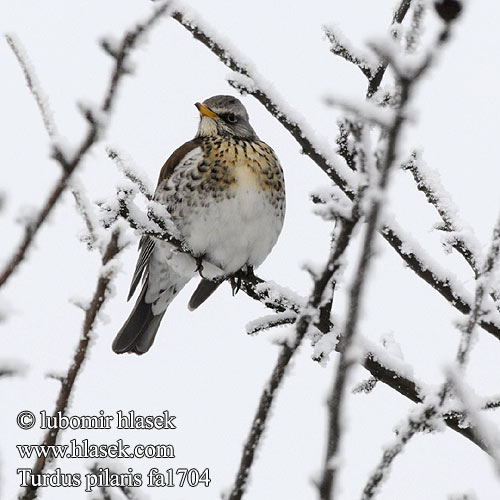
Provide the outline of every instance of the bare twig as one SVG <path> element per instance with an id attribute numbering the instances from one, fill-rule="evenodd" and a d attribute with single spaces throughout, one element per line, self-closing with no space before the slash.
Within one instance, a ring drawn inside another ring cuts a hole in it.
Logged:
<path id="1" fill-rule="evenodd" d="M 0 273 L 0 288 L 4 285 L 23 260 L 36 235 L 59 200 L 67 185 L 68 180 L 80 164 L 93 145 L 100 139 L 105 127 L 105 120 L 100 119 L 97 114 L 86 108 L 83 112 L 88 123 L 88 130 L 81 142 L 75 149 L 72 155 L 67 155 L 55 141 L 53 145 L 52 157 L 62 166 L 63 173 L 52 189 L 44 205 L 35 218 L 34 223 L 25 228 L 25 233 L 19 245 L 8 262 Z M 136 45 L 139 38 L 159 20 L 162 15 L 166 14 L 169 5 L 168 1 L 155 9 L 153 14 L 143 23 L 137 24 L 135 28 L 125 33 L 118 52 L 108 51 L 114 59 L 115 64 L 109 81 L 108 88 L 104 96 L 100 111 L 106 118 L 111 112 L 115 99 L 118 86 L 122 78 L 127 72 L 127 63 L 129 54 Z M 23 64 L 22 52 L 15 52 L 23 68 L 29 86 L 33 89 L 33 84 L 30 78 L 29 66 Z M 43 105 L 44 100 L 40 98 L 39 106 L 43 117 L 48 116 L 46 113 L 47 109 Z M 15 44 L 11 36 L 7 41 L 11 47 Z M 39 95 L 35 89 L 34 95 L 39 103 Z"/>
<path id="2" fill-rule="evenodd" d="M 107 488 L 103 486 L 100 486 L 99 489 L 102 496 L 102 500 L 112 500 L 112 498 L 107 490 Z M 99 473 L 98 463 L 95 463 L 90 469 L 91 472 L 96 475 Z"/>

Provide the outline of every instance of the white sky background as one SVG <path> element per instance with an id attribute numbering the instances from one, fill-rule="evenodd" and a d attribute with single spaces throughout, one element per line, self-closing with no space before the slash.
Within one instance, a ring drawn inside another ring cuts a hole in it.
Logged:
<path id="1" fill-rule="evenodd" d="M 269 340 L 276 335 L 269 332 L 257 337 L 246 336 L 245 323 L 269 312 L 242 293 L 232 298 L 226 285 L 194 314 L 185 307 L 196 283 L 189 284 L 169 308 L 153 348 L 146 356 L 118 356 L 111 352 L 111 342 L 133 305 L 125 301 L 137 254 L 133 245 L 120 256 L 123 269 L 116 282 L 116 293 L 100 317 L 95 342 L 76 385 L 69 413 L 79 415 L 134 409 L 138 414 L 158 414 L 167 409 L 177 416 L 177 431 L 65 431 L 59 441 L 88 438 L 97 443 L 110 443 L 121 437 L 128 443 L 173 443 L 178 456 L 175 460 L 122 461 L 123 467 L 145 472 L 151 467 L 211 467 L 211 488 L 141 489 L 147 498 L 182 500 L 215 498 L 232 483 L 261 390 L 274 365 L 278 349 Z M 67 192 L 29 252 L 28 259 L 0 294 L 1 307 L 9 309 L 8 320 L 0 325 L 3 342 L 0 359 L 13 359 L 30 365 L 25 377 L 1 379 L 0 499 L 13 498 L 19 489 L 15 468 L 33 465 L 19 459 L 14 445 L 40 443 L 41 430 L 20 431 L 14 417 L 23 409 L 52 412 L 59 386 L 45 374 L 66 372 L 81 330 L 83 314 L 68 299 L 92 297 L 99 265 L 98 252 L 89 253 L 79 239 L 85 228 Z M 439 171 L 443 183 L 486 249 L 500 205 L 497 145 L 500 75 L 498 65 L 500 3 L 472 2 L 455 29 L 454 38 L 420 86 L 413 105 L 415 121 L 406 130 L 402 156 L 415 147 L 423 148 L 426 163 Z M 326 93 L 361 99 L 367 85 L 360 71 L 330 54 L 320 26 L 335 23 L 356 45 L 386 32 L 395 0 L 237 2 L 197 0 L 189 3 L 205 21 L 249 58 L 289 105 L 303 115 L 318 134 L 333 143 L 336 134 L 335 113 L 320 101 Z M 195 134 L 199 115 L 192 104 L 218 93 L 235 93 L 224 80 L 230 71 L 175 21 L 165 18 L 132 56 L 137 72 L 123 81 L 107 138 L 94 148 L 77 175 L 93 199 L 112 196 L 120 175 L 103 150 L 107 144 L 115 145 L 132 157 L 154 184 L 167 155 Z M 134 1 L 11 2 L 1 1 L 0 32 L 16 34 L 24 44 L 50 102 L 59 131 L 71 146 L 79 141 L 87 126 L 75 106 L 78 99 L 100 104 L 112 63 L 96 43 L 102 35 L 120 36 L 124 29 L 150 13 L 151 3 Z M 311 347 L 304 343 L 280 392 L 252 474 L 247 500 L 305 499 L 318 497 L 311 481 L 320 473 L 326 434 L 326 397 L 333 371 L 333 362 L 324 368 L 311 361 Z M 418 379 L 437 386 L 442 380 L 442 367 L 454 357 L 459 336 L 451 323 L 460 317 L 439 295 L 410 272 L 381 238 L 377 261 L 364 303 L 361 331 L 376 343 L 382 335 L 393 334 Z M 0 259 L 4 261 L 21 238 L 21 227 L 12 221 L 21 213 L 39 208 L 59 174 L 59 165 L 48 158 L 49 146 L 40 116 L 15 59 L 4 40 L 0 44 L 0 130 L 2 157 L 0 188 L 7 196 L 5 208 L 0 212 L 1 236 Z M 330 226 L 313 215 L 308 195 L 315 188 L 329 184 L 324 174 L 304 155 L 289 134 L 251 97 L 243 99 L 258 135 L 275 149 L 284 167 L 287 186 L 287 215 L 282 237 L 258 274 L 306 295 L 312 284 L 300 265 L 308 260 L 321 265 L 327 254 Z M 398 460 L 379 497 L 388 500 L 444 499 L 451 493 L 475 492 L 480 500 L 498 498 L 500 488 L 488 459 L 479 449 L 450 430 L 441 434 L 417 436 Z M 365 481 L 397 425 L 414 405 L 380 383 L 371 395 L 349 396 L 344 459 L 340 485 L 343 500 L 358 498 Z M 475 288 L 472 274 L 456 255 L 444 255 L 437 232 L 430 232 L 438 217 L 415 188 L 408 173 L 397 172 L 391 190 L 391 211 L 408 232 L 471 291 Z M 480 396 L 499 394 L 499 343 L 492 336 L 481 330 L 466 378 Z M 53 489 L 40 491 L 40 499 L 86 498 L 87 493 Z M 66 472 L 86 472 L 81 463 L 68 460 L 57 463 Z M 426 35 L 432 35 L 439 26 L 431 10 L 425 20 Z M 342 316 L 345 311 L 345 295 L 340 292 L 333 310 Z M 358 369 L 350 385 L 367 378 L 367 372 Z M 500 416 L 490 412 L 488 418 L 500 425 Z"/>

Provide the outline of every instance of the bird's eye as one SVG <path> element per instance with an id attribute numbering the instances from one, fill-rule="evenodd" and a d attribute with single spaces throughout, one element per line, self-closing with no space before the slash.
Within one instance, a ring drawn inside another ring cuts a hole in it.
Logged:
<path id="1" fill-rule="evenodd" d="M 228 114 L 227 114 L 225 118 L 227 122 L 232 124 L 236 123 L 238 119 L 237 118 L 234 114 L 230 113 Z"/>

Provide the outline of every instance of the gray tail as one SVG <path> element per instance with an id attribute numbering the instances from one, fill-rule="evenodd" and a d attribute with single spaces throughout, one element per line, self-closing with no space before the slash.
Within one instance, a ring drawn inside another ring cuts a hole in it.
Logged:
<path id="1" fill-rule="evenodd" d="M 149 350 L 153 343 L 165 311 L 155 316 L 152 311 L 152 304 L 145 303 L 145 294 L 147 287 L 147 282 L 146 282 L 130 315 L 123 326 L 114 339 L 112 346 L 113 351 L 119 354 L 127 352 L 132 352 L 140 355 L 145 353 Z"/>
<path id="2" fill-rule="evenodd" d="M 193 294 L 189 302 L 188 307 L 190 311 L 194 310 L 201 305 L 204 301 L 208 299 L 221 283 L 209 280 L 202 279 L 199 284 L 197 288 Z"/>

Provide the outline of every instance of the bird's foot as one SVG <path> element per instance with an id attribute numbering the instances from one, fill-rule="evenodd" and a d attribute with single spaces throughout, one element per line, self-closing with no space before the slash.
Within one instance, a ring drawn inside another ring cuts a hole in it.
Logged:
<path id="1" fill-rule="evenodd" d="M 253 266 L 246 266 L 246 268 L 243 268 L 231 276 L 230 281 L 233 297 L 240 290 L 243 281 L 253 281 L 255 275 L 253 270 Z"/>
<path id="2" fill-rule="evenodd" d="M 203 274 L 204 267 L 203 264 L 204 257 L 203 255 L 195 258 L 196 262 L 196 267 L 195 272 L 198 272 L 201 278 L 206 279 L 204 275 Z"/>

